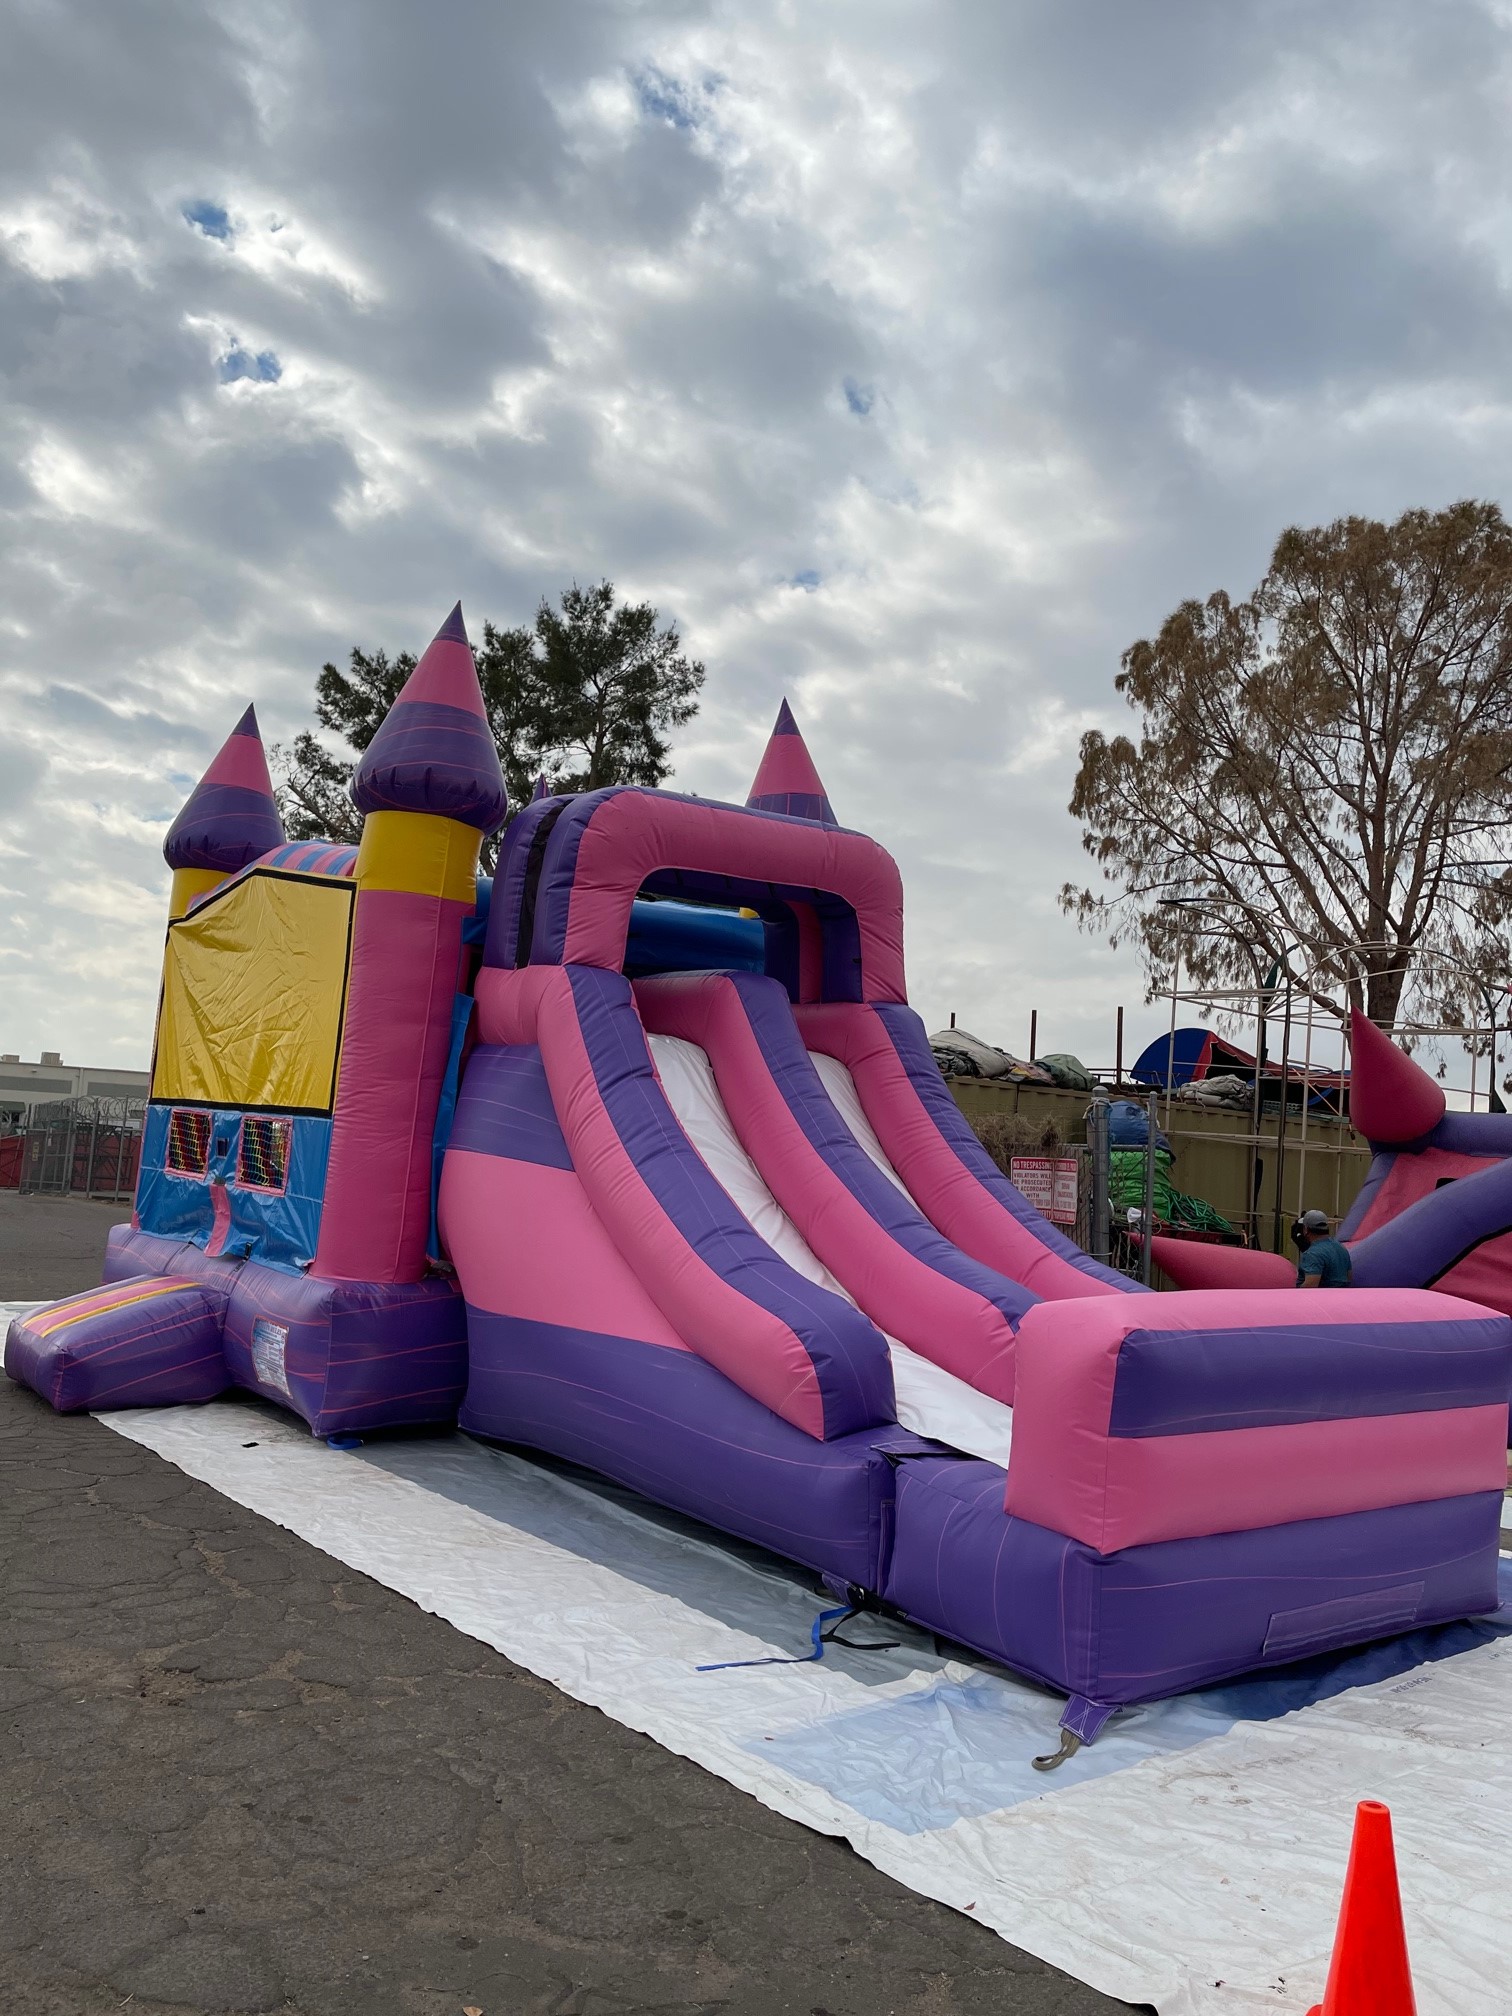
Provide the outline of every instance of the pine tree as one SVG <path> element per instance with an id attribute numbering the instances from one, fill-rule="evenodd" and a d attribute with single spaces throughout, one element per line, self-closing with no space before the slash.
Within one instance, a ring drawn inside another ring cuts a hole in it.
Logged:
<path id="1" fill-rule="evenodd" d="M 500 754 L 513 812 L 527 804 L 536 776 L 544 774 L 553 793 L 590 790 L 613 784 L 660 785 L 671 770 L 670 734 L 695 718 L 706 668 L 682 654 L 680 635 L 649 602 L 616 606 L 612 582 L 583 589 L 575 583 L 560 594 L 558 609 L 542 598 L 532 627 L 501 629 L 485 621 L 476 660 L 489 724 Z M 354 762 L 370 741 L 416 663 L 413 653 L 352 648 L 347 671 L 327 662 L 316 681 L 315 715 L 324 737 L 307 730 L 273 752 L 280 808 L 289 837 L 357 841 L 363 823 L 346 789 Z M 493 866 L 496 842 L 485 850 L 485 868 Z"/>

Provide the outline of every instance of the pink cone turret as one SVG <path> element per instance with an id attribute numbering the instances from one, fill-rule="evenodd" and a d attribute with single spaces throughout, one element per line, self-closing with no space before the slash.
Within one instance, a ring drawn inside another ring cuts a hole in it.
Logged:
<path id="1" fill-rule="evenodd" d="M 253 708 L 250 704 L 171 824 L 164 843 L 164 856 L 173 871 L 170 919 L 184 916 L 193 903 L 235 873 L 286 841 Z"/>
<path id="2" fill-rule="evenodd" d="M 1446 1097 L 1442 1087 L 1398 1047 L 1365 1015 L 1354 1009 L 1351 1016 L 1350 1118 L 1355 1129 L 1373 1143 L 1398 1144 L 1414 1141 L 1429 1133 L 1445 1115 Z"/>
<path id="3" fill-rule="evenodd" d="M 788 703 L 784 698 L 747 802 L 748 808 L 808 819 L 831 827 L 839 824 Z"/>

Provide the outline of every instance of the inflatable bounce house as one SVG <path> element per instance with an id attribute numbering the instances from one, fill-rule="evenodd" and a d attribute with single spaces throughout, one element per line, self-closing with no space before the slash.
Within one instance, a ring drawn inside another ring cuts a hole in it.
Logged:
<path id="1" fill-rule="evenodd" d="M 492 1441 L 552 1452 L 805 1565 L 847 1600 L 887 1606 L 1067 1695 L 1064 1755 L 1118 1708 L 1242 1671 L 1494 1608 L 1512 1320 L 1471 1302 L 1397 1286 L 1345 1294 L 1147 1293 L 1077 1250 L 1003 1178 L 951 1100 L 905 992 L 900 874 L 881 845 L 839 825 L 785 704 L 745 807 L 635 787 L 536 799 L 513 821 L 493 884 L 476 879 L 480 838 L 502 824 L 507 802 L 459 610 L 431 644 L 354 773 L 360 847 L 284 842 L 250 710 L 174 823 L 165 846 L 174 884 L 136 1215 L 111 1237 L 104 1286 L 16 1321 L 6 1370 L 64 1410 L 201 1402 L 237 1385 L 293 1411 L 321 1436 L 451 1422 Z"/>
<path id="2" fill-rule="evenodd" d="M 1373 1150 L 1365 1183 L 1337 1232 L 1350 1251 L 1353 1283 L 1360 1288 L 1434 1288 L 1512 1315 L 1512 1114 L 1448 1112 L 1444 1089 L 1358 1010 L 1351 1013 L 1351 1119 Z M 1293 1286 L 1296 1268 L 1283 1256 L 1235 1248 L 1206 1248 L 1159 1236 L 1151 1242 L 1155 1260 L 1178 1287 L 1271 1289 Z"/>

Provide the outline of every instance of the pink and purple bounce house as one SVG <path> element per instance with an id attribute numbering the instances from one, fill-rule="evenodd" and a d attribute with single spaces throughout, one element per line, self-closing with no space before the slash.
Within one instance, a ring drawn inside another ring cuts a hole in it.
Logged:
<path id="1" fill-rule="evenodd" d="M 361 845 L 285 841 L 250 709 L 170 829 L 170 919 L 136 1212 L 111 1235 L 103 1289 L 35 1311 L 11 1325 L 5 1369 L 60 1409 L 172 1405 L 248 1388 L 329 1436 L 440 1425 L 569 1460 L 805 1566 L 846 1599 L 887 1607 L 1067 1696 L 1064 1750 L 1091 1739 L 1116 1709 L 1268 1665 L 1495 1609 L 1512 1319 L 1475 1302 L 1411 1286 L 1148 1293 L 1092 1261 L 1033 1209 L 986 1156 L 947 1092 L 905 990 L 900 873 L 880 844 L 839 824 L 785 704 L 745 807 L 634 787 L 536 799 L 512 821 L 493 883 L 477 878 L 480 841 L 504 822 L 506 795 L 459 609 L 429 647 L 352 776 Z"/>

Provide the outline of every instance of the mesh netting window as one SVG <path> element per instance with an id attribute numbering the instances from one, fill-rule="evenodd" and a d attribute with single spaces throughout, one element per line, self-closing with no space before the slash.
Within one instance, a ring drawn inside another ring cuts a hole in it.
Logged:
<path id="1" fill-rule="evenodd" d="M 189 1109 L 172 1109 L 170 1116 L 167 1146 L 167 1167 L 171 1172 L 197 1177 L 205 1176 L 207 1170 L 212 1119 L 208 1112 Z"/>
<path id="2" fill-rule="evenodd" d="M 286 1188 L 291 1124 L 288 1119 L 263 1116 L 245 1116 L 241 1123 L 238 1150 L 238 1183 L 243 1187 L 279 1192 Z"/>

